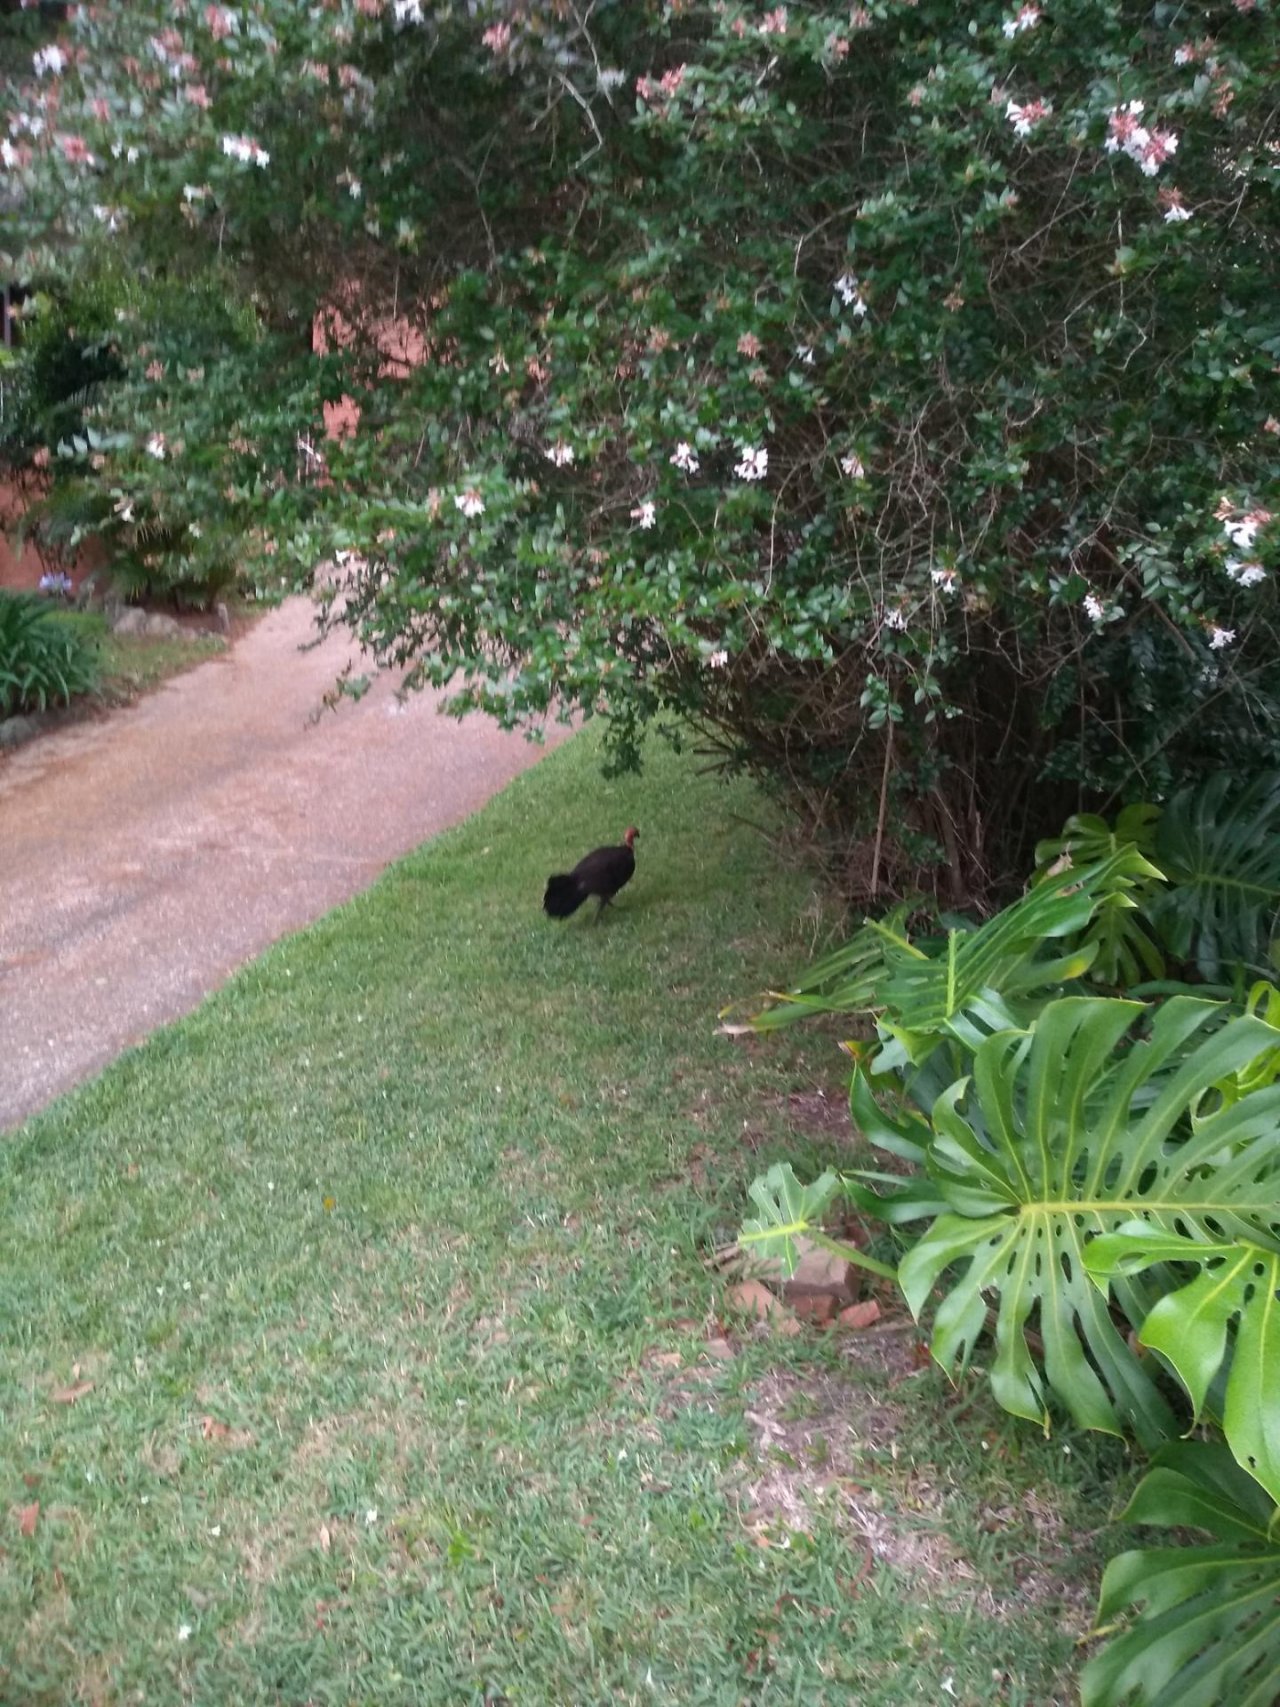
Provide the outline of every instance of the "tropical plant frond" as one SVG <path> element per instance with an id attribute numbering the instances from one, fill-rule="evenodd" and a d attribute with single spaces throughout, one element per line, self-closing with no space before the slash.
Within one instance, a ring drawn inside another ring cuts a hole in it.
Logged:
<path id="1" fill-rule="evenodd" d="M 1113 1558 L 1104 1576 L 1097 1621 L 1107 1629 L 1126 1617 L 1132 1620 L 1087 1663 L 1081 1678 L 1082 1707 L 1271 1707 L 1280 1696 L 1280 1539 L 1276 1533 L 1276 1509 L 1222 1446 L 1181 1441 L 1162 1448 L 1123 1515 L 1130 1523 L 1203 1530 L 1215 1539 L 1209 1544 L 1138 1549 Z"/>
<path id="2" fill-rule="evenodd" d="M 1149 914 L 1170 951 L 1181 960 L 1195 965 L 1202 977 L 1213 981 L 1239 966 L 1250 976 L 1273 976 L 1276 970 L 1280 919 L 1280 771 L 1268 771 L 1243 786 L 1230 773 L 1218 773 L 1206 784 L 1181 790 L 1168 803 L 1157 826 L 1155 858 L 1170 883 L 1149 905 Z"/>
<path id="3" fill-rule="evenodd" d="M 1218 1004 L 1177 997 L 1156 1012 L 1145 1040 L 1136 1036 L 1142 1005 L 1101 998 L 1066 997 L 1048 1003 L 1031 1029 L 999 1032 L 977 1045 L 971 1073 L 938 1097 L 928 1121 L 881 1110 L 867 1135 L 883 1147 L 923 1151 L 928 1179 L 948 1205 L 903 1259 L 898 1272 L 905 1296 L 918 1318 L 941 1285 L 930 1349 L 953 1374 L 967 1367 L 994 1300 L 996 1351 L 990 1379 L 999 1402 L 1013 1412 L 1045 1423 L 1051 1391 L 1080 1425 L 1117 1432 L 1129 1427 L 1149 1446 L 1166 1438 L 1177 1428 L 1150 1361 L 1137 1355 L 1090 1276 L 1087 1254 L 1091 1242 L 1141 1219 L 1152 1231 L 1190 1234 L 1208 1246 L 1239 1238 L 1280 1250 L 1275 1204 L 1280 1192 L 1280 1152 L 1274 1142 L 1280 1090 L 1263 1091 L 1230 1106 L 1211 1093 L 1220 1080 L 1276 1048 L 1277 1032 L 1253 1016 L 1222 1021 Z M 1127 1280 L 1113 1289 L 1117 1303 L 1136 1330 L 1169 1284 L 1167 1270 L 1146 1286 Z M 854 1087 L 864 1115 L 871 1090 Z"/>

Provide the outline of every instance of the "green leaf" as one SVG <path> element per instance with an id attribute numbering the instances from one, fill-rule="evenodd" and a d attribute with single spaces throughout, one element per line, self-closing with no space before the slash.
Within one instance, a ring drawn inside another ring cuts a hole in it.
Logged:
<path id="1" fill-rule="evenodd" d="M 1125 846 L 1092 866 L 1044 878 L 1019 900 L 973 931 L 951 931 L 940 955 L 897 964 L 880 996 L 899 1040 L 913 1061 L 923 1058 L 939 1035 L 950 1034 L 973 1047 L 995 1023 L 1007 1026 L 1016 1019 L 1002 1000 L 1005 994 L 1023 996 L 1051 989 L 1086 972 L 1096 950 L 1086 946 L 1066 956 L 1046 957 L 1045 945 L 1083 930 L 1106 899 L 1124 895 L 1135 883 L 1159 878 L 1159 873 L 1133 846 Z"/>
<path id="2" fill-rule="evenodd" d="M 1176 1426 L 1149 1364 L 1133 1351 L 1091 1275 L 1087 1255 L 1093 1240 L 1141 1225 L 1153 1235 L 1184 1235 L 1215 1246 L 1239 1239 L 1280 1249 L 1273 1227 L 1280 1190 L 1280 1148 L 1275 1143 L 1280 1091 L 1268 1088 L 1231 1105 L 1209 1094 L 1217 1082 L 1276 1046 L 1275 1029 L 1249 1015 L 1222 1022 L 1222 1004 L 1175 996 L 1154 1014 L 1147 1037 L 1133 1035 L 1148 1012 L 1139 1004 L 1112 999 L 1068 997 L 1048 1003 L 1032 1027 L 993 1034 L 974 1050 L 972 1079 L 957 1080 L 933 1105 L 926 1161 L 928 1179 L 948 1205 L 899 1265 L 903 1292 L 918 1318 L 939 1286 L 932 1353 L 949 1372 L 965 1368 L 994 1303 L 996 1351 L 990 1378 L 999 1403 L 1016 1414 L 1045 1422 L 1050 1389 L 1080 1425 L 1114 1431 L 1130 1427 L 1147 1446 L 1168 1438 Z M 1144 1324 L 1161 1293 L 1176 1289 L 1167 1272 L 1144 1280 L 1122 1275 L 1113 1286 L 1116 1301 L 1135 1328 Z M 1255 1452 L 1257 1429 L 1242 1423 Z"/>
<path id="3" fill-rule="evenodd" d="M 1274 1537 L 1276 1510 L 1221 1446 L 1182 1442 L 1162 1449 L 1123 1516 L 1129 1521 L 1166 1527 L 1203 1529 L 1216 1538 L 1215 1544 L 1133 1550 L 1111 1561 L 1104 1575 L 1098 1617 L 1106 1625 L 1129 1613 L 1133 1621 L 1088 1662 L 1081 1676 L 1082 1707 L 1249 1707 L 1273 1707 L 1280 1694 L 1280 1545 Z"/>
<path id="4" fill-rule="evenodd" d="M 763 1033 L 819 1014 L 868 1011 L 876 1005 L 878 989 L 885 979 L 888 953 L 894 949 L 910 955 L 920 955 L 907 938 L 905 924 L 908 908 L 904 904 L 881 921 L 867 921 L 846 943 L 810 966 L 803 980 L 789 990 L 768 996 L 771 1005 L 750 1019 L 752 1028 Z"/>
<path id="5" fill-rule="evenodd" d="M 800 1254 L 795 1243 L 797 1236 L 810 1234 L 839 1192 L 840 1178 L 829 1169 L 808 1187 L 800 1181 L 790 1163 L 778 1163 L 752 1181 L 748 1194 L 761 1211 L 759 1217 L 746 1220 L 740 1234 L 740 1243 L 758 1246 L 760 1255 L 780 1261 L 784 1277 L 794 1273 Z"/>
<path id="6" fill-rule="evenodd" d="M 1153 1307 L 1140 1329 L 1140 1341 L 1166 1358 L 1187 1390 L 1199 1419 L 1211 1386 L 1228 1359 L 1232 1325 L 1237 1328 L 1230 1354 L 1223 1419 L 1226 1438 L 1238 1462 L 1252 1474 L 1273 1500 L 1280 1501 L 1280 1239 L 1270 1250 L 1243 1238 L 1235 1243 L 1204 1242 L 1177 1233 L 1154 1230 L 1145 1224 L 1126 1226 L 1093 1242 L 1084 1261 L 1092 1275 L 1131 1274 L 1157 1263 L 1176 1261 L 1199 1264 L 1201 1271 L 1194 1280 L 1165 1294 Z M 1234 1152 L 1208 1178 L 1214 1191 L 1223 1191 L 1223 1172 L 1238 1173 L 1239 1152 Z M 1276 1178 L 1264 1144 L 1248 1146 L 1243 1154 L 1261 1164 L 1269 1183 Z M 1268 1111 L 1261 1110 L 1262 1096 L 1249 1099 L 1264 1122 L 1275 1123 L 1276 1097 L 1270 1096 Z"/>
<path id="7" fill-rule="evenodd" d="M 798 1179 L 790 1163 L 778 1163 L 752 1182 L 748 1192 L 761 1214 L 744 1222 L 739 1235 L 739 1244 L 755 1247 L 762 1256 L 779 1261 L 784 1278 L 794 1273 L 801 1254 L 795 1242 L 799 1236 L 838 1252 L 858 1265 L 887 1278 L 895 1278 L 895 1269 L 823 1234 L 819 1221 L 843 1187 L 839 1176 L 829 1169 L 807 1187 Z"/>
<path id="8" fill-rule="evenodd" d="M 1171 951 L 1184 961 L 1193 961 L 1204 978 L 1213 980 L 1237 965 L 1260 975 L 1274 971 L 1273 944 L 1280 929 L 1280 770 L 1263 773 L 1243 788 L 1231 773 L 1221 772 L 1203 786 L 1181 790 L 1169 802 L 1158 825 L 1156 857 L 1170 884 L 1150 905 L 1150 914 Z"/>

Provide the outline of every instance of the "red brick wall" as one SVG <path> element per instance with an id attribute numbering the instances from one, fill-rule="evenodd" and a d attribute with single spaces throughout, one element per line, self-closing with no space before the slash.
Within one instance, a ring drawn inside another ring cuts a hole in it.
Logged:
<path id="1" fill-rule="evenodd" d="M 46 566 L 29 543 L 18 551 L 15 538 L 17 525 L 24 508 L 22 496 L 10 485 L 0 481 L 0 587 L 18 590 L 35 589 Z M 77 587 L 93 571 L 103 566 L 107 557 L 96 539 L 82 549 L 68 571 Z"/>

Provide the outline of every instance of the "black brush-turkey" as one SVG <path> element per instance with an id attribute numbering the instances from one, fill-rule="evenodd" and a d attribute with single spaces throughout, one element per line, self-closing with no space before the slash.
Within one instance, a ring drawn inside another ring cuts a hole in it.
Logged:
<path id="1" fill-rule="evenodd" d="M 566 918 L 572 915 L 588 897 L 595 896 L 599 902 L 596 920 L 635 873 L 634 843 L 639 833 L 635 827 L 628 827 L 621 844 L 600 847 L 587 854 L 569 873 L 552 875 L 548 880 L 543 905 L 547 914 L 554 918 Z"/>

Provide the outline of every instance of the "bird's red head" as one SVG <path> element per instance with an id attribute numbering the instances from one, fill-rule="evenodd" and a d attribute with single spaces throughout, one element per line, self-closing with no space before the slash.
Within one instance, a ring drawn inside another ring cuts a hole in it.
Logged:
<path id="1" fill-rule="evenodd" d="M 636 827 L 632 826 L 627 828 L 624 834 L 624 843 L 628 848 L 632 848 L 636 839 L 638 838 L 639 831 Z"/>

